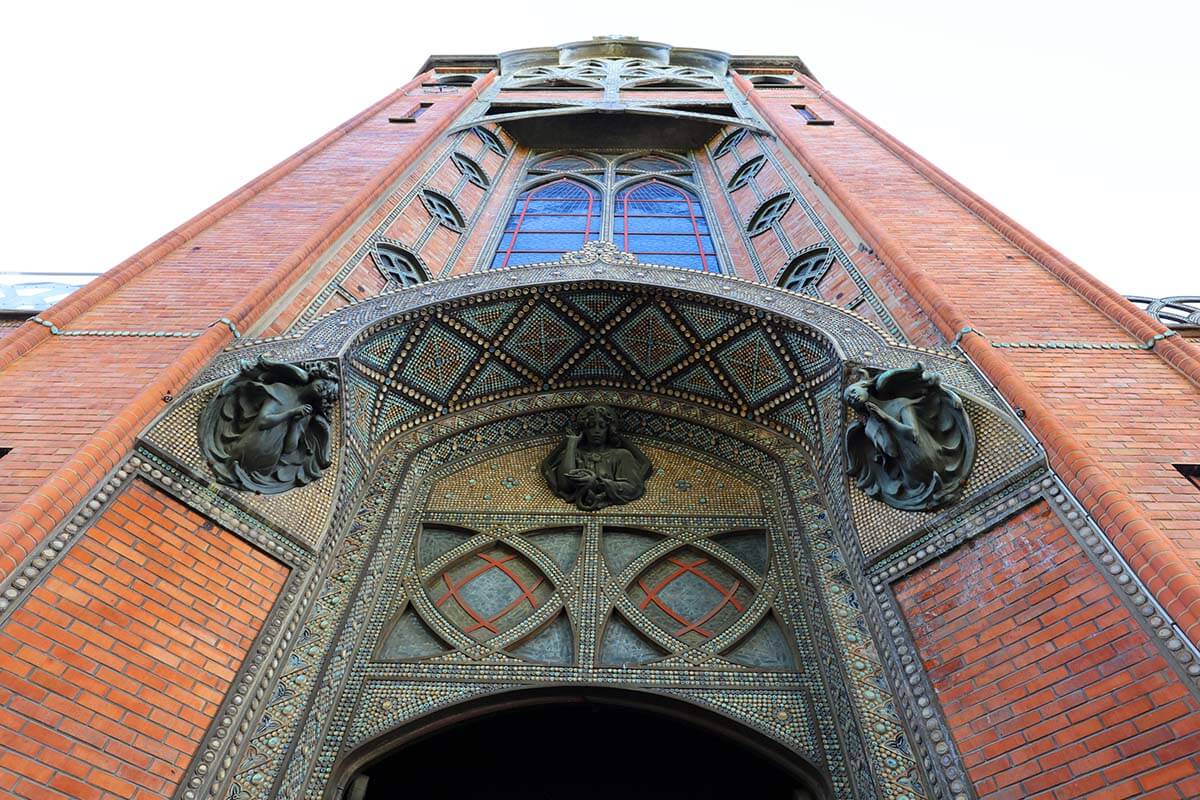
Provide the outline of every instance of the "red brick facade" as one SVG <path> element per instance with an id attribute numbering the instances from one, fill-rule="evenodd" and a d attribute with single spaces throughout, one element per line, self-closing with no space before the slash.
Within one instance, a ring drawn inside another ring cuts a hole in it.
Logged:
<path id="1" fill-rule="evenodd" d="M 277 562 L 154 489 L 135 483 L 115 501 L 0 631 L 0 790 L 9 796 L 29 798 L 155 798 L 171 796 L 279 592 L 288 571 Z"/>
<path id="2" fill-rule="evenodd" d="M 382 229 L 390 240 L 423 242 L 415 251 L 434 279 L 485 268 L 531 151 L 503 133 L 507 160 L 479 144 L 473 156 L 492 180 L 487 191 L 468 184 L 455 200 L 471 223 L 462 235 L 433 225 L 417 190 L 452 191 L 459 181 L 447 132 L 498 75 L 493 69 L 472 85 L 437 94 L 421 93 L 427 72 L 52 308 L 0 338 L 0 446 L 13 449 L 0 460 L 0 577 L 14 575 L 129 453 L 136 436 L 235 335 L 273 336 L 384 289 L 385 281 L 361 247 Z M 735 74 L 735 84 L 778 138 L 745 137 L 737 158 L 771 157 L 757 179 L 764 193 L 795 187 L 849 256 L 819 283 L 822 299 L 846 307 L 862 293 L 849 270 L 856 270 L 902 334 L 918 347 L 945 348 L 954 340 L 1022 416 L 1055 471 L 1186 635 L 1200 642 L 1200 493 L 1173 465 L 1200 463 L 1200 348 L 1182 342 L 1055 251 L 879 130 L 806 76 L 802 87 L 764 90 Z M 0 793 L 21 798 L 171 797 L 288 575 L 282 564 L 154 488 L 135 483 L 122 492 L 0 627 Z M 983 798 L 1196 798 L 1200 790 L 1200 702 L 1100 571 L 1050 509 L 1037 505 L 899 581 L 895 593 L 976 791 Z M 714 141 L 694 155 L 713 224 L 723 230 L 728 273 L 770 284 L 789 264 L 781 239 L 739 235 L 759 202 L 747 190 L 724 191 L 736 163 L 712 156 Z M 796 250 L 823 240 L 797 203 L 780 224 Z M 636 99 L 715 100 L 721 92 L 638 92 Z M 412 125 L 391 123 L 418 99 L 432 104 Z M 511 92 L 505 102 L 560 99 L 560 92 Z M 833 125 L 807 125 L 796 106 L 802 103 Z M 855 310 L 881 327 L 887 322 L 867 304 Z M 589 89 L 571 99 L 600 99 Z"/>
<path id="3" fill-rule="evenodd" d="M 898 583 L 896 593 L 978 793 L 987 798 L 1174 798 L 1182 800 L 1200 795 L 1200 706 L 1051 510 L 1043 503 Z"/>

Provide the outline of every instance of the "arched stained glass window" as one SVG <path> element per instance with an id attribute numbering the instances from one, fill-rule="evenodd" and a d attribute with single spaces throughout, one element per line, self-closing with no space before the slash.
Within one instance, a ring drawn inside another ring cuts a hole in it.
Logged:
<path id="1" fill-rule="evenodd" d="M 626 188 L 616 194 L 613 234 L 615 243 L 627 252 L 634 253 L 647 262 L 714 272 L 721 272 L 704 212 L 697 196 L 689 191 L 657 179 L 651 179 Z"/>
<path id="2" fill-rule="evenodd" d="M 580 249 L 585 242 L 600 238 L 601 206 L 598 193 L 590 187 L 573 180 L 562 178 L 527 190 L 518 196 L 491 264 L 492 269 L 554 260 L 558 255 Z"/>

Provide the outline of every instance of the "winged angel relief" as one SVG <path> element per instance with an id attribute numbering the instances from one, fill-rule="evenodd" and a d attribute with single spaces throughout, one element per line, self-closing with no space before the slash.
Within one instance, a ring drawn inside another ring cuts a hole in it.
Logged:
<path id="1" fill-rule="evenodd" d="M 844 402 L 864 417 L 849 424 L 845 437 L 848 471 L 866 494 L 901 510 L 922 511 L 935 509 L 957 499 L 974 461 L 975 433 L 959 395 L 940 384 L 940 377 L 918 363 L 909 368 L 888 370 L 872 376 L 865 372 L 844 391 Z"/>
<path id="2" fill-rule="evenodd" d="M 227 380 L 202 414 L 199 429 L 200 447 L 218 480 L 226 485 L 263 494 L 274 494 L 315 481 L 331 463 L 331 418 L 338 399 L 338 377 L 326 363 L 302 366 L 274 361 L 261 355 L 256 362 L 244 361 L 238 373 Z"/>

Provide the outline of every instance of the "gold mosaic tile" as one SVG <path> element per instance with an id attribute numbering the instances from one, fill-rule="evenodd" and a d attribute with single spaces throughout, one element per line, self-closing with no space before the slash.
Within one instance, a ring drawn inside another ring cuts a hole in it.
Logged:
<path id="1" fill-rule="evenodd" d="M 682 514 L 708 516 L 755 516 L 763 514 L 760 491 L 746 481 L 706 463 L 654 445 L 644 440 L 635 440 L 654 465 L 654 472 L 646 483 L 646 494 L 637 501 L 604 509 L 605 515 Z M 578 514 L 575 508 L 553 495 L 540 471 L 542 461 L 559 442 L 548 438 L 535 445 L 475 463 L 436 483 L 430 495 L 429 510 L 450 511 L 470 509 L 500 512 Z"/>

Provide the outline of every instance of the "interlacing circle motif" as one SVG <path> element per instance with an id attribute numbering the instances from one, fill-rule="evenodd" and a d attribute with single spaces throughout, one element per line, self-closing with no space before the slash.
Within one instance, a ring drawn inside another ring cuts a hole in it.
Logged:
<path id="1" fill-rule="evenodd" d="M 717 579 L 697 569 L 708 562 L 707 558 L 690 559 L 686 560 L 673 556 L 667 561 L 677 568 L 652 587 L 648 586 L 643 578 L 637 582 L 646 595 L 638 607 L 645 610 L 651 603 L 683 626 L 672 632 L 677 638 L 693 632 L 710 639 L 715 632 L 702 627 L 727 606 L 732 606 L 739 614 L 747 609 L 737 598 L 736 593 L 743 583 L 736 579 L 730 585 L 723 585 Z M 661 593 L 689 574 L 698 579 L 716 591 L 719 595 L 710 607 L 698 617 L 690 619 L 668 601 L 664 601 Z"/>
<path id="2" fill-rule="evenodd" d="M 530 585 L 507 564 L 517 558 L 515 554 L 498 558 L 488 554 L 477 554 L 476 558 L 484 563 L 457 581 L 446 571 L 442 576 L 447 590 L 434 604 L 441 608 L 451 597 L 475 622 L 462 630 L 469 634 L 481 629 L 493 634 L 499 633 L 497 622 L 527 602 L 531 610 L 538 608 L 538 601 L 534 593 L 544 581 L 544 577 L 539 577 Z M 473 584 L 476 579 L 484 576 L 494 569 L 502 573 L 519 593 L 498 611 L 491 613 L 478 611 L 463 593 L 463 589 Z"/>

